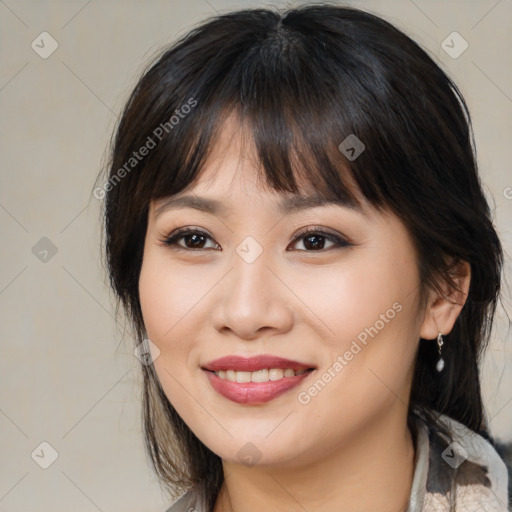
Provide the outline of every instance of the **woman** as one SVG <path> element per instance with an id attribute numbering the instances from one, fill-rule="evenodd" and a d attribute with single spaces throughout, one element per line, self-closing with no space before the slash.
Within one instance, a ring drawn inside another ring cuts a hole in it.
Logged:
<path id="1" fill-rule="evenodd" d="M 143 373 L 144 426 L 147 447 L 159 479 L 175 495 L 186 493 L 168 511 L 322 510 L 333 511 L 507 510 L 507 470 L 492 444 L 482 404 L 477 363 L 487 342 L 500 289 L 502 251 L 478 177 L 467 106 L 456 86 L 418 45 L 384 20 L 356 9 L 319 4 L 284 12 L 262 9 L 237 11 L 208 20 L 167 49 L 141 78 L 125 107 L 113 144 L 105 202 L 106 253 L 112 286 L 133 321 Z"/>

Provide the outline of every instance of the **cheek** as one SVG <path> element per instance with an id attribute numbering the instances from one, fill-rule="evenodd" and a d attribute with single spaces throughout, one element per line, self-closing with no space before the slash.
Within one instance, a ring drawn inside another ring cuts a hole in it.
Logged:
<path id="1" fill-rule="evenodd" d="M 139 279 L 139 294 L 142 313 L 144 322 L 148 336 L 153 342 L 160 342 L 165 332 L 171 328 L 173 324 L 172 320 L 175 312 L 173 295 L 170 291 L 174 288 L 173 283 L 166 279 L 162 273 L 158 271 L 158 266 L 154 264 L 151 255 L 145 255 L 144 258 Z"/>
<path id="2" fill-rule="evenodd" d="M 201 300 L 211 285 L 208 280 L 200 279 L 197 274 L 197 270 L 192 265 L 173 268 L 165 257 L 148 251 L 147 255 L 145 254 L 139 280 L 139 295 L 144 322 L 149 338 L 154 339 L 157 344 L 177 343 L 176 349 L 180 348 L 179 343 L 186 345 L 191 336 L 176 336 L 182 326 L 186 324 L 189 333 L 193 330 L 195 319 L 199 322 L 198 314 L 200 310 Z"/>
<path id="3" fill-rule="evenodd" d="M 323 326 L 323 341 L 326 356 L 323 362 L 324 369 L 332 368 L 330 373 L 337 375 L 327 387 L 323 400 L 334 403 L 343 401 L 346 413 L 349 408 L 352 414 L 363 415 L 365 409 L 379 403 L 387 403 L 388 399 L 394 401 L 405 389 L 417 346 L 419 278 L 414 254 L 407 251 L 360 251 L 355 258 L 346 261 L 334 272 L 332 268 L 322 273 L 318 272 L 314 280 L 302 278 L 299 295 L 308 297 L 307 303 L 311 310 L 317 312 Z M 308 285 L 311 290 L 306 294 Z"/>
<path id="4" fill-rule="evenodd" d="M 192 274 L 192 268 L 176 270 L 169 268 L 169 260 L 150 249 L 145 252 L 139 280 L 139 294 L 142 313 L 147 336 L 161 352 L 154 362 L 155 371 L 168 399 L 183 416 L 187 417 L 191 409 L 189 397 L 183 390 L 183 385 L 189 388 L 190 372 L 197 370 L 191 367 L 193 359 L 194 339 L 191 335 L 194 331 L 194 305 L 197 305 L 204 292 L 197 286 Z"/>
<path id="5" fill-rule="evenodd" d="M 322 339 L 338 348 L 343 339 L 348 344 L 360 334 L 363 339 L 365 330 L 377 324 L 378 331 L 386 329 L 392 324 L 399 324 L 405 316 L 412 314 L 412 310 L 398 314 L 397 309 L 401 309 L 414 298 L 414 291 L 418 285 L 418 278 L 415 262 L 412 257 L 384 251 L 376 246 L 366 250 L 357 251 L 337 264 L 288 276 L 288 281 L 292 281 L 294 290 L 299 297 L 304 297 L 304 303 L 314 313 L 323 332 Z"/>

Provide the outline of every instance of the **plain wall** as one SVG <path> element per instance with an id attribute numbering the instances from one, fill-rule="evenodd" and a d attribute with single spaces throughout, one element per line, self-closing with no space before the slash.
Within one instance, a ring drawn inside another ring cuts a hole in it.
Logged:
<path id="1" fill-rule="evenodd" d="M 101 260 L 99 201 L 91 195 L 117 116 L 139 75 L 156 51 L 209 15 L 241 7 L 298 5 L 304 2 L 274 2 L 213 0 L 161 1 L 42 1 L 8 0 L 0 3 L 0 155 L 0 212 L 2 259 L 0 271 L 1 350 L 0 427 L 0 512 L 50 511 L 163 512 L 169 503 L 154 477 L 143 449 L 140 419 L 140 373 L 131 338 L 115 325 L 113 306 Z M 497 226 L 507 253 L 511 253 L 512 196 L 511 148 L 512 90 L 511 83 L 512 3 L 504 1 L 400 1 L 347 2 L 383 16 L 425 47 L 456 82 L 467 100 L 472 116 L 481 174 L 494 209 Z M 484 395 L 493 433 L 502 440 L 512 441 L 512 355 L 506 313 L 511 314 L 510 292 L 505 290 L 505 308 L 498 311 L 498 322 L 482 371 Z M 459 58 L 450 57 L 440 44 L 455 30 L 470 44 Z M 49 461 L 52 450 L 41 442 L 48 442 L 59 455 L 49 469 L 42 469 L 32 458 Z M 51 39 L 39 35 L 46 30 L 59 46 L 47 59 L 39 55 L 51 49 Z M 510 275 L 511 259 L 508 255 L 506 272 Z"/>

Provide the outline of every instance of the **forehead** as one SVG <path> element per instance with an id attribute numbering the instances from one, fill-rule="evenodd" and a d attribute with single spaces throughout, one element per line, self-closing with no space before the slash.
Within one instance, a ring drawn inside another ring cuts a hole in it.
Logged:
<path id="1" fill-rule="evenodd" d="M 235 215 L 238 207 L 254 206 L 258 207 L 264 205 L 281 217 L 317 207 L 341 207 L 366 216 L 374 209 L 358 192 L 356 201 L 348 197 L 338 197 L 333 194 L 326 194 L 309 182 L 300 184 L 297 191 L 292 192 L 274 189 L 265 179 L 265 171 L 256 159 L 250 145 L 246 146 L 251 153 L 251 158 L 246 158 L 235 144 L 212 153 L 206 162 L 196 180 L 180 192 L 160 199 L 154 203 L 154 212 L 156 216 L 170 210 L 189 208 L 223 217 Z"/>
<path id="2" fill-rule="evenodd" d="M 344 172 L 344 181 L 349 184 L 352 197 L 340 198 L 324 186 L 319 178 L 320 171 L 312 172 L 316 166 L 312 164 L 307 171 L 301 165 L 301 172 L 297 172 L 298 167 L 294 167 L 293 162 L 300 162 L 294 149 L 290 149 L 291 154 L 287 155 L 290 160 L 297 185 L 297 191 L 281 190 L 271 185 L 268 174 L 284 174 L 283 170 L 274 168 L 269 172 L 269 157 L 263 166 L 261 153 L 265 153 L 265 148 L 257 148 L 251 128 L 248 123 L 243 123 L 236 112 L 231 112 L 219 121 L 218 128 L 210 142 L 206 158 L 197 175 L 182 191 L 171 197 L 163 198 L 159 203 L 191 204 L 193 200 L 181 197 L 192 194 L 196 196 L 214 196 L 223 195 L 222 199 L 224 203 L 229 203 L 233 194 L 259 195 L 266 194 L 279 205 L 280 211 L 294 211 L 306 207 L 322 206 L 330 202 L 356 209 L 370 206 L 356 185 L 349 171 Z M 212 201 L 211 206 L 217 210 L 223 206 Z M 194 204 L 200 204 L 197 199 Z"/>

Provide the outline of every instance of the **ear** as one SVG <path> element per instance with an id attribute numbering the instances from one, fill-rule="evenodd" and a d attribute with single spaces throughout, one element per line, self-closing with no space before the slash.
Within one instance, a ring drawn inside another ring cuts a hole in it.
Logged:
<path id="1" fill-rule="evenodd" d="M 469 263 L 461 259 L 449 272 L 449 273 L 459 290 L 448 287 L 448 283 L 443 281 L 441 288 L 442 292 L 441 294 L 436 290 L 430 290 L 425 311 L 425 316 L 422 324 L 420 328 L 420 337 L 427 340 L 435 339 L 440 332 L 444 335 L 448 334 L 451 330 L 464 305 L 468 295 L 471 277 L 471 268 Z"/>

